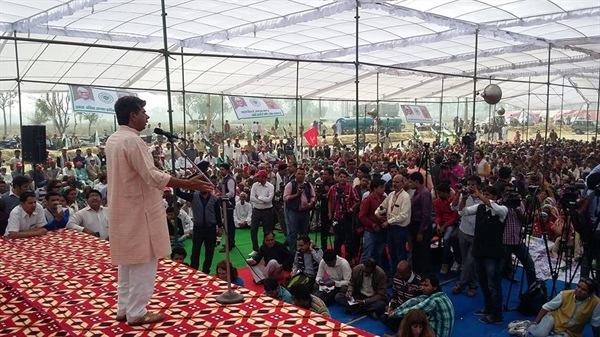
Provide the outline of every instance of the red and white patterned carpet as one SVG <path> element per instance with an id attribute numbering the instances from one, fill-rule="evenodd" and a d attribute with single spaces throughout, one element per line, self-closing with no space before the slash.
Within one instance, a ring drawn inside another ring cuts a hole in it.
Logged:
<path id="1" fill-rule="evenodd" d="M 160 261 L 155 290 L 149 308 L 166 314 L 166 321 L 142 327 L 133 327 L 115 321 L 117 277 L 116 267 L 110 263 L 108 243 L 84 234 L 68 230 L 58 230 L 45 236 L 18 240 L 0 239 L 0 335 L 13 336 L 254 336 L 370 336 L 369 333 L 256 293 L 242 287 L 235 291 L 244 295 L 244 303 L 224 306 L 216 302 L 216 297 L 228 289 L 226 283 L 215 278 L 177 264 L 167 259 Z"/>

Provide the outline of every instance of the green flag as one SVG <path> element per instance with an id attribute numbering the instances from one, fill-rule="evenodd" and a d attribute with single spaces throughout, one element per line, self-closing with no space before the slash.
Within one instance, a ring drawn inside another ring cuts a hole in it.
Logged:
<path id="1" fill-rule="evenodd" d="M 421 137 L 420 133 L 416 127 L 415 126 L 413 133 L 413 137 L 415 140 L 419 140 Z"/>
<path id="2" fill-rule="evenodd" d="M 61 148 L 63 147 L 67 147 L 67 139 L 65 134 L 62 135 L 61 144 Z"/>
<path id="3" fill-rule="evenodd" d="M 275 120 L 275 121 L 274 125 L 276 130 L 277 130 L 279 126 L 279 121 L 277 117 Z"/>

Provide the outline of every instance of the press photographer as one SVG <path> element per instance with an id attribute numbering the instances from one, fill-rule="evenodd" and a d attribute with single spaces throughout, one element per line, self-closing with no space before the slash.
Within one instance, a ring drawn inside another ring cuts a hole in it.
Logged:
<path id="1" fill-rule="evenodd" d="M 450 155 L 449 160 L 441 163 L 440 182 L 449 181 L 451 188 L 456 189 L 456 186 L 461 179 L 465 176 L 465 168 L 459 163 L 461 158 L 459 154 L 455 153 Z"/>
<path id="2" fill-rule="evenodd" d="M 358 253 L 352 250 L 353 245 L 352 243 L 355 237 L 355 232 L 353 226 L 352 212 L 359 207 L 360 203 L 356 191 L 351 185 L 347 183 L 348 173 L 344 170 L 340 170 L 338 176 L 338 183 L 331 187 L 328 194 L 328 217 L 333 221 L 332 224 L 334 228 L 334 248 L 338 256 L 342 256 L 341 249 L 343 243 L 346 247 L 346 259 L 350 260 Z"/>
<path id="3" fill-rule="evenodd" d="M 313 208 L 315 204 L 315 191 L 312 185 L 305 181 L 305 169 L 299 166 L 296 171 L 295 178 L 286 185 L 283 195 L 283 199 L 286 204 L 286 209 L 289 215 L 288 232 L 288 242 L 291 251 L 296 251 L 296 243 L 299 236 L 308 235 L 310 223 L 310 212 Z"/>
<path id="4" fill-rule="evenodd" d="M 501 198 L 497 203 L 505 206 L 509 209 L 506 219 L 503 237 L 504 250 L 505 254 L 504 258 L 503 271 L 504 277 L 512 280 L 514 272 L 512 264 L 512 254 L 514 254 L 521 263 L 523 265 L 527 279 L 528 289 L 536 280 L 535 264 L 532 259 L 527 246 L 525 244 L 524 235 L 526 232 L 523 228 L 523 224 L 526 224 L 525 207 L 520 196 L 514 189 L 512 183 L 504 184 L 504 188 L 501 194 Z"/>
<path id="5" fill-rule="evenodd" d="M 321 247 L 328 247 L 328 238 L 330 234 L 331 225 L 332 221 L 329 217 L 328 202 L 328 193 L 331 187 L 335 184 L 334 178 L 334 170 L 330 167 L 326 167 L 321 173 L 320 179 L 317 179 L 318 183 L 316 183 L 315 188 L 317 199 L 317 205 L 314 212 L 320 212 L 320 223 L 318 224 L 320 227 Z"/>

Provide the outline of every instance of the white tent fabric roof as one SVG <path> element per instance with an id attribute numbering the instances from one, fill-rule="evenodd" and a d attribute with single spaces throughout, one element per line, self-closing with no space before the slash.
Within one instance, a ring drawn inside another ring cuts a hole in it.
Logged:
<path id="1" fill-rule="evenodd" d="M 531 85 L 531 108 L 545 109 L 548 74 L 548 45 L 552 45 L 550 75 L 551 89 L 550 108 L 597 102 L 600 71 L 600 3 L 596 0 L 387 0 L 363 0 L 359 12 L 359 94 L 361 100 L 402 100 L 441 96 L 444 76 L 443 97 L 472 97 L 475 50 L 475 37 L 478 33 L 477 75 L 502 86 L 506 103 L 521 107 L 527 107 L 528 83 L 502 83 L 508 79 L 537 82 Z M 166 4 L 168 45 L 171 52 L 193 53 L 198 56 L 184 56 L 185 84 L 181 80 L 181 56 L 173 55 L 170 61 L 172 90 L 277 97 L 296 97 L 296 60 L 300 60 L 298 92 L 303 98 L 353 100 L 355 96 L 356 22 L 356 0 L 168 0 Z M 160 50 L 164 47 L 160 0 L 3 0 L 0 6 L 0 31 L 4 36 L 74 42 L 89 45 L 83 46 L 17 41 L 22 91 L 37 92 L 65 89 L 64 84 L 84 84 L 145 90 L 165 90 L 165 62 Z M 17 74 L 14 41 L 0 39 L 0 91 L 15 90 Z M 155 51 L 123 50 L 91 47 L 95 44 L 147 49 Z M 480 78 L 477 85 L 479 90 L 491 82 Z M 560 97 L 563 80 L 567 86 L 564 90 L 564 102 Z"/>

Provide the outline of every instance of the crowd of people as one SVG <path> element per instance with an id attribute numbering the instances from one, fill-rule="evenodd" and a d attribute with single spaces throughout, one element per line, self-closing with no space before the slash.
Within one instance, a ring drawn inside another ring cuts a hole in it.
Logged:
<path id="1" fill-rule="evenodd" d="M 179 144 L 184 153 L 176 153 L 173 167 L 170 144 L 157 140 L 127 160 L 111 164 L 104 147 L 78 149 L 72 158 L 64 147 L 59 155 L 25 173 L 18 149 L 7 163 L 11 171 L 0 176 L 0 231 L 10 238 L 37 236 L 61 228 L 80 231 L 111 241 L 111 253 L 125 254 L 112 249 L 113 240 L 129 240 L 128 233 L 109 230 L 107 201 L 112 197 L 123 201 L 118 211 L 131 207 L 119 183 L 130 184 L 134 177 L 108 178 L 111 169 L 121 171 L 150 159 L 159 174 L 142 177 L 141 193 L 150 179 L 162 192 L 162 204 L 151 205 L 150 213 L 164 218 L 164 230 L 169 232 L 172 259 L 182 262 L 188 254 L 179 243 L 191 239 L 190 267 L 201 271 L 225 279 L 228 266 L 234 283 L 244 285 L 234 267 L 222 261 L 214 272 L 210 270 L 222 233 L 226 233 L 229 249 L 236 248 L 236 232 L 249 227 L 252 244 L 247 261 L 255 282 L 263 283 L 266 295 L 329 316 L 328 306 L 338 303 L 346 312 L 366 314 L 399 332 L 399 336 L 452 336 L 454 309 L 449 296 L 473 296 L 480 290 L 483 295 L 480 323 L 503 324 L 501 277 L 513 278 L 513 253 L 523 265 L 529 286 L 536 281 L 535 266 L 526 247 L 523 232 L 530 219 L 533 229 L 529 234 L 568 245 L 586 240 L 565 219 L 561 201 L 579 183 L 588 183 L 581 196 L 586 202 L 587 221 L 596 225 L 600 196 L 600 153 L 596 143 L 553 138 L 546 148 L 540 140 L 468 144 L 458 140 L 453 144 L 435 142 L 431 145 L 418 141 L 365 151 L 359 155 L 335 136 L 331 147 L 326 138 L 303 159 L 295 157 L 293 142 L 261 135 L 257 124 L 255 134 L 242 146 L 239 139 L 225 139 L 223 150 L 215 153 L 199 140 Z M 595 267 L 582 261 L 582 280 L 574 291 L 561 293 L 544 307 L 535 321 L 511 325 L 514 334 L 541 336 L 544 331 L 568 332 L 570 336 L 578 336 L 589 322 L 597 337 L 600 325 L 600 300 L 594 294 L 597 284 L 587 277 Z M 460 277 L 448 295 L 442 291 L 439 278 L 432 268 L 439 263 L 439 274 L 457 273 Z M 214 189 L 179 181 L 197 171 L 209 178 Z M 591 230 L 590 247 L 600 247 L 600 231 Z M 143 324 L 160 320 L 158 315 L 140 320 L 126 318 L 130 322 Z M 439 244 L 442 260 L 433 259 L 432 242 Z M 600 255 L 600 249 L 593 248 L 588 254 Z M 138 120 L 140 133 L 146 127 Z M 155 259 L 164 251 L 154 250 Z"/>

